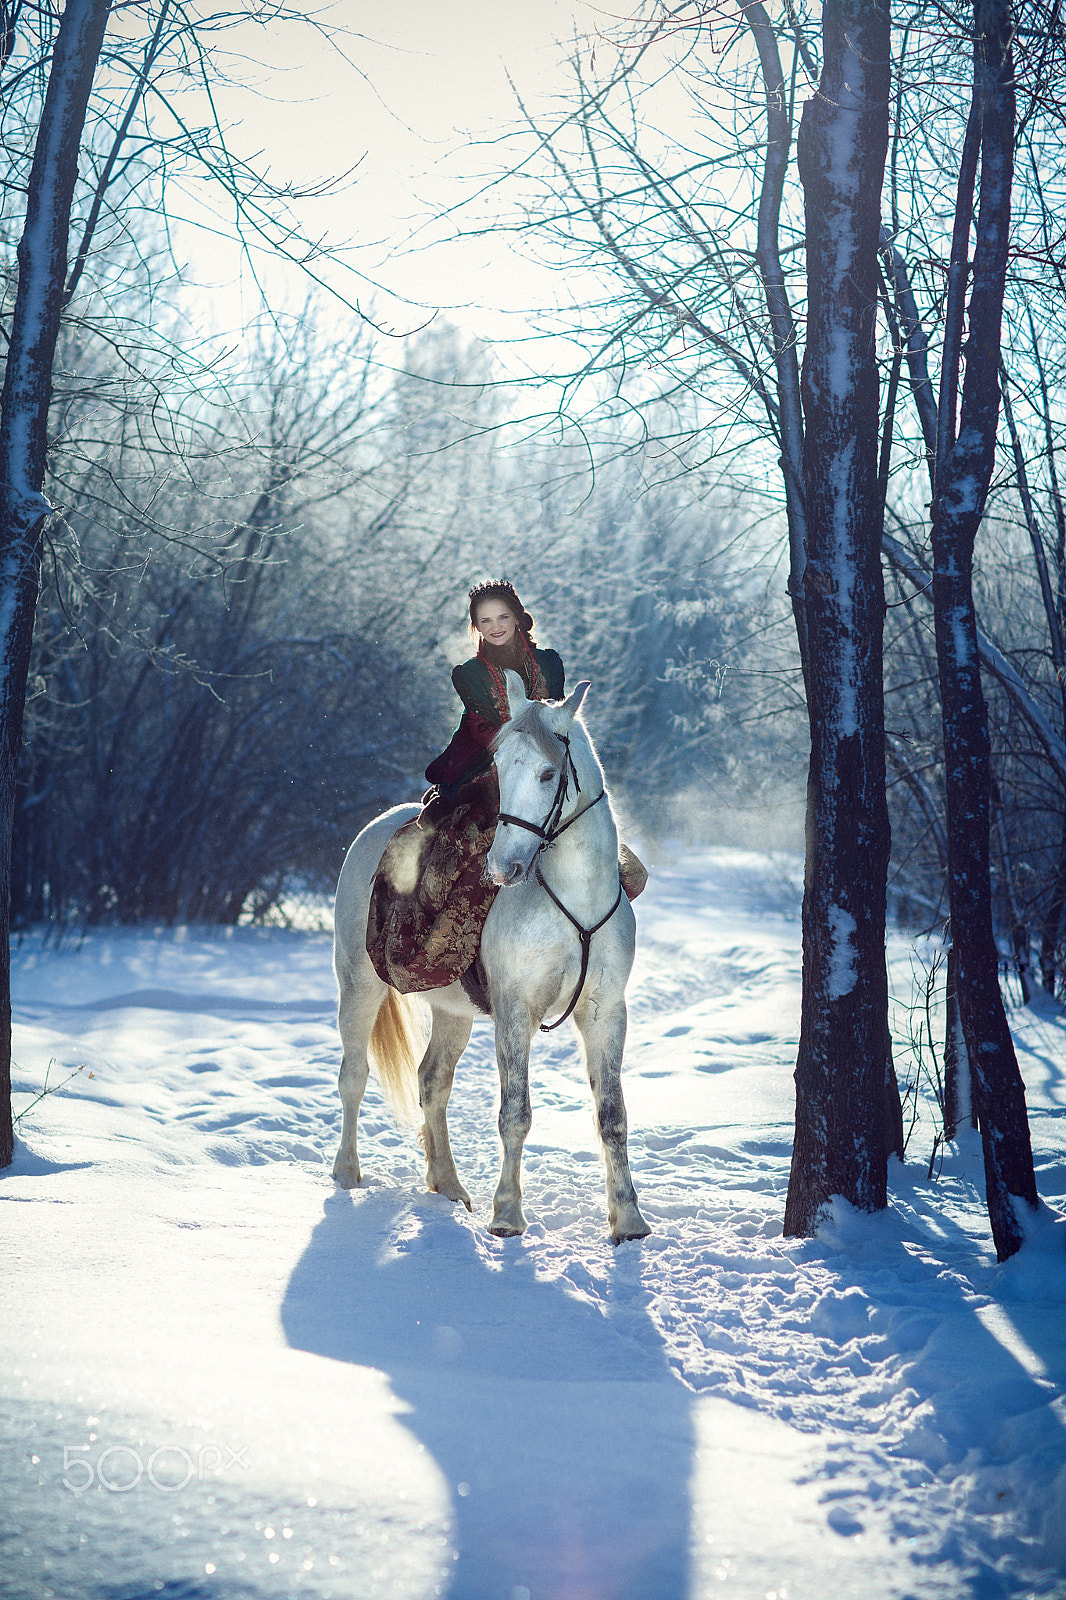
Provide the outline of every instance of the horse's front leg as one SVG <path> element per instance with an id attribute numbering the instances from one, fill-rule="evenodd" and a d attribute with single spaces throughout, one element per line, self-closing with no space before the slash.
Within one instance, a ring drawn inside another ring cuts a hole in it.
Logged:
<path id="1" fill-rule="evenodd" d="M 496 1011 L 496 1047 L 501 1086 L 501 1100 L 498 1125 L 503 1148 L 503 1159 L 500 1177 L 494 1198 L 492 1233 L 499 1236 L 521 1235 L 527 1229 L 521 1202 L 521 1163 L 523 1147 L 531 1125 L 531 1112 L 528 1081 L 529 1053 L 534 1024 L 528 1011 L 517 1007 L 498 1007 Z"/>
<path id="2" fill-rule="evenodd" d="M 652 1231 L 639 1209 L 629 1166 L 627 1142 L 627 1118 L 621 1083 L 621 1066 L 627 1027 L 627 1015 L 624 999 L 606 1008 L 587 1000 L 576 1009 L 575 1018 L 583 1042 L 590 1085 L 594 1099 L 598 1125 L 605 1153 L 608 1218 L 613 1243 L 645 1237 Z"/>

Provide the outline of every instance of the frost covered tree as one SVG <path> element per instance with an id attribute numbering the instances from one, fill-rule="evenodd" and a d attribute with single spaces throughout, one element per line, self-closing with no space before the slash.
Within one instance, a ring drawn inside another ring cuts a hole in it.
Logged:
<path id="1" fill-rule="evenodd" d="M 978 624 L 974 587 L 975 539 L 985 519 L 995 467 L 1001 384 L 1007 377 L 1001 340 L 1011 238 L 1015 124 L 1014 21 L 1005 0 L 975 0 L 971 14 L 972 84 L 953 202 L 938 390 L 935 394 L 929 367 L 929 346 L 905 261 L 893 242 L 885 241 L 886 304 L 896 343 L 895 372 L 906 359 L 930 479 L 932 572 L 890 536 L 884 540 L 889 561 L 933 607 L 943 748 L 943 800 L 907 761 L 899 762 L 902 776 L 934 834 L 945 866 L 952 939 L 949 1016 L 957 1009 L 960 1038 L 949 1037 L 951 1052 L 965 1071 L 982 1134 L 989 1217 L 999 1260 L 1013 1254 L 1024 1237 L 1024 1214 L 1037 1200 L 1024 1093 L 999 984 L 999 956 L 993 919 L 991 842 L 994 786 L 982 668 L 998 685 L 1060 784 L 1066 775 L 1066 748 L 1025 678 Z M 1020 495 L 1038 570 L 1053 660 L 1061 650 L 1058 610 L 1046 572 L 1008 393 L 1003 394 Z M 996 801 L 1003 906 L 1021 979 L 1023 998 L 1027 998 L 1027 936 L 1020 924 L 1008 826 L 1001 797 Z M 1030 313 L 1031 352 L 1038 373 L 1042 370 Z M 1033 121 L 1040 97 L 1029 90 L 1028 119 Z M 953 1136 L 955 1113 L 949 1109 L 945 1134 Z M 1039 170 L 1034 161 L 1034 181 L 1043 205 Z M 1044 265 L 1055 271 L 1054 251 L 1048 249 Z M 1023 346 L 1019 365 L 1029 365 Z"/>
<path id="2" fill-rule="evenodd" d="M 71 209 L 87 105 L 110 11 L 110 0 L 68 0 L 58 30 L 28 185 L 25 227 L 18 247 L 19 281 L 11 324 L 0 408 L 0 1001 L 0 1167 L 11 1163 L 13 1148 L 10 1093 L 11 1008 L 9 942 L 10 857 L 15 791 L 39 576 L 42 533 L 50 508 L 43 495 L 53 363 L 62 314 Z"/>
<path id="3" fill-rule="evenodd" d="M 884 507 L 879 484 L 879 402 L 876 347 L 877 259 L 882 184 L 888 141 L 890 22 L 887 0 L 827 0 L 823 7 L 821 78 L 803 112 L 797 149 L 806 215 L 807 329 L 802 372 L 804 423 L 803 479 L 807 540 L 803 593 L 806 623 L 807 693 L 811 738 L 803 931 L 803 986 L 794 1150 L 784 1227 L 788 1234 L 810 1234 L 830 1196 L 840 1195 L 867 1212 L 886 1206 L 885 1074 L 888 1051 L 885 908 L 890 835 L 885 789 L 884 722 L 881 657 L 884 598 L 880 551 Z"/>
<path id="4" fill-rule="evenodd" d="M 0 247 L 6 256 L 17 238 L 17 264 L 4 262 L 5 377 L 0 412 L 0 887 L 0 1166 L 11 1161 L 12 1145 L 9 1103 L 10 1003 L 7 941 L 11 828 L 44 525 L 51 508 L 42 494 L 50 445 L 49 420 L 56 346 L 65 313 L 87 336 L 102 332 L 123 371 L 115 389 L 154 382 L 158 416 L 166 411 L 169 388 L 151 321 L 122 327 L 122 293 L 107 272 L 108 250 L 133 248 L 146 263 L 167 205 L 168 186 L 191 171 L 224 193 L 247 254 L 254 244 L 280 251 L 298 262 L 321 261 L 321 245 L 312 249 L 293 220 L 285 191 L 231 152 L 210 91 L 218 72 L 218 35 L 247 22 L 298 21 L 302 26 L 321 27 L 315 15 L 279 4 L 212 11 L 173 0 L 126 0 L 120 28 L 104 0 L 69 0 L 65 7 L 15 5 L 3 7 L 0 46 L 3 182 L 0 186 Z M 77 223 L 77 245 L 70 251 L 71 220 Z M 25 213 L 15 218 L 13 208 L 25 196 Z M 188 117 L 191 106 L 205 122 Z"/>
<path id="5" fill-rule="evenodd" d="M 500 450 L 497 436 L 509 419 L 488 351 L 440 321 L 408 342 L 400 371 L 384 372 L 379 338 L 361 323 L 343 343 L 334 322 L 324 334 L 309 303 L 295 316 L 262 316 L 217 375 L 192 367 L 182 406 L 175 373 L 170 398 L 184 425 L 159 437 L 144 425 L 153 397 L 133 385 L 116 394 L 108 355 L 71 326 L 62 334 L 56 366 L 66 375 L 53 400 L 47 493 L 64 511 L 50 526 L 36 622 L 14 828 L 11 901 L 13 925 L 276 917 L 302 892 L 330 892 L 344 846 L 371 815 L 424 789 L 423 769 L 454 723 L 448 669 L 469 650 L 461 588 L 487 571 L 511 574 L 577 676 L 594 677 L 596 735 L 609 757 L 616 800 L 633 784 L 641 815 L 691 785 L 711 749 L 719 778 L 716 802 L 738 807 L 782 771 L 778 723 L 771 744 L 755 704 L 741 726 L 759 672 L 733 674 L 725 706 L 703 703 L 700 663 L 725 657 L 729 638 L 758 631 L 764 579 L 730 568 L 741 531 L 725 505 L 710 515 L 667 484 L 645 493 L 630 455 L 598 461 L 593 482 L 560 480 L 560 446 L 525 437 Z M 184 301 L 178 285 L 153 290 L 152 327 L 161 347 L 170 321 L 182 327 Z M 684 600 L 660 616 L 654 594 L 686 568 Z M 130 313 L 148 287 L 131 273 L 123 307 Z M 682 736 L 664 742 L 660 732 L 671 717 L 685 723 Z"/>
<path id="6" fill-rule="evenodd" d="M 750 447 L 761 431 L 774 452 L 789 536 L 789 589 L 811 732 L 804 923 L 803 1018 L 797 1074 L 797 1144 L 785 1227 L 809 1233 L 830 1195 L 840 1194 L 867 1211 L 885 1206 L 887 1149 L 900 1149 L 898 1099 L 890 1061 L 884 947 L 886 866 L 889 852 L 880 651 L 883 606 L 876 315 L 879 207 L 887 144 L 890 32 L 888 5 L 852 0 L 824 7 L 822 77 L 805 109 L 799 149 L 806 218 L 805 239 L 785 195 L 791 183 L 796 74 L 806 48 L 794 47 L 791 83 L 779 57 L 782 29 L 758 0 L 729 15 L 697 3 L 657 9 L 646 30 L 633 35 L 612 83 L 589 84 L 578 63 L 580 101 L 550 137 L 538 126 L 564 207 L 550 218 L 567 245 L 577 238 L 613 269 L 620 289 L 611 333 L 590 356 L 589 369 L 608 367 L 620 385 L 651 362 L 666 369 L 664 400 L 715 441 L 717 461 L 770 468 L 772 459 Z M 689 75 L 701 116 L 699 134 L 680 152 L 632 113 L 645 92 L 670 73 Z M 731 110 L 717 73 L 715 26 L 738 58 Z M 797 258 L 803 265 L 808 311 L 802 383 L 796 315 Z M 756 96 L 761 101 L 764 135 L 751 136 Z"/>
<path id="7" fill-rule="evenodd" d="M 135 389 L 101 429 L 89 354 L 61 343 L 61 365 L 79 371 L 81 384 L 55 399 L 48 494 L 64 506 L 62 522 L 52 527 L 38 610 L 14 834 L 12 912 L 14 924 L 152 920 L 233 922 L 245 911 L 263 915 L 296 886 L 327 888 L 336 874 L 341 849 L 366 816 L 393 801 L 400 772 L 408 794 L 420 780 L 429 710 L 417 659 L 409 660 L 380 616 L 386 597 L 366 581 L 380 542 L 391 542 L 395 570 L 403 553 L 384 527 L 398 487 L 386 387 L 374 366 L 375 337 L 361 324 L 348 339 L 318 337 L 307 311 L 298 317 L 267 317 L 245 331 L 240 368 L 232 361 L 211 389 L 199 370 L 181 438 L 181 474 L 174 471 L 175 448 L 145 438 L 143 397 Z M 159 330 L 166 296 L 156 292 L 153 317 Z"/>
<path id="8" fill-rule="evenodd" d="M 889 683 L 897 705 L 914 704 L 920 729 L 940 712 L 937 663 L 929 624 L 942 599 L 920 473 L 928 467 L 938 518 L 945 514 L 939 491 L 973 446 L 965 421 L 996 421 L 979 394 L 984 345 L 999 339 L 998 304 L 977 283 L 967 312 L 968 251 L 951 243 L 991 229 L 1003 171 L 990 146 L 974 213 L 978 135 L 967 134 L 966 61 L 991 26 L 984 6 L 975 31 L 970 1 L 950 6 L 911 0 L 897 6 L 893 35 L 881 34 L 877 63 L 861 51 L 842 75 L 847 86 L 878 69 L 891 131 L 882 230 L 872 241 L 864 212 L 865 260 L 829 310 L 818 302 L 820 276 L 832 267 L 811 232 L 813 191 L 802 133 L 795 162 L 795 111 L 807 81 L 815 97 L 828 74 L 838 89 L 842 76 L 830 50 L 836 17 L 846 8 L 852 21 L 832 47 L 845 57 L 873 8 L 824 6 L 820 42 L 803 7 L 722 6 L 682 0 L 651 6 L 610 36 L 619 51 L 574 49 L 575 95 L 559 115 L 526 112 L 535 141 L 514 164 L 518 174 L 544 173 L 540 199 L 528 195 L 516 230 L 553 241 L 565 260 L 579 258 L 600 285 L 568 329 L 587 349 L 587 364 L 571 376 L 568 398 L 586 428 L 603 405 L 592 383 L 607 374 L 620 400 L 637 410 L 698 488 L 712 459 L 722 481 L 783 506 L 789 541 L 789 591 L 812 727 L 824 725 L 818 690 L 827 637 L 812 645 L 811 625 L 838 605 L 822 559 L 808 572 L 825 490 L 818 436 L 835 397 L 824 381 L 811 388 L 820 339 L 854 353 L 849 289 L 865 296 L 869 337 L 855 397 L 864 392 L 862 516 L 879 532 L 895 588 Z M 995 862 L 985 846 L 976 875 L 998 874 L 999 918 L 1025 965 L 1019 886 L 1031 862 L 1013 860 L 1032 805 L 1024 785 L 1037 765 L 1061 826 L 1066 747 L 1046 708 L 1055 686 L 1039 679 L 1040 639 L 1024 628 L 1018 606 L 996 607 L 994 567 L 981 577 L 987 621 L 970 625 L 976 692 L 982 671 L 994 682 L 1001 740 Z M 1058 352 L 1063 267 L 1054 207 L 1061 188 L 1062 16 L 1018 0 L 1025 160 L 1024 246 L 1013 281 L 1012 322 L 1016 331 L 1029 296 L 1047 302 L 1042 332 Z M 889 733 L 894 811 L 907 824 L 895 867 L 897 904 L 911 886 L 926 892 L 913 830 L 934 841 L 933 870 L 949 871 L 944 757 L 939 732 L 913 741 L 904 716 Z M 843 1108 L 856 1059 L 863 1090 L 830 1126 L 817 1110 L 807 1132 L 798 1127 L 797 1162 L 812 1175 L 809 1201 L 794 1183 L 788 1225 L 810 1227 L 817 1212 L 819 1147 L 852 1143 L 855 1116 L 866 1179 L 848 1196 L 866 1204 L 880 1189 L 873 1033 L 860 1029 L 857 1055 L 832 1044 Z M 820 1032 L 823 1060 L 836 1024 L 825 1001 L 860 971 L 845 958 L 832 977 L 833 928 L 825 919 L 804 975 L 804 1029 Z M 1009 1102 L 1021 1195 L 1029 1195 L 1023 1105 L 992 1091 L 989 1136 L 999 1139 L 998 1107 Z M 880 590 L 864 546 L 849 571 L 873 581 L 860 642 L 881 647 Z M 955 699 L 946 710 L 978 783 L 984 782 L 978 719 L 959 718 Z M 901 1148 L 886 1018 L 878 1053 L 888 1073 L 882 1125 L 889 1148 Z M 825 816 L 808 835 L 808 893 L 821 846 L 848 855 Z M 881 879 L 883 810 L 873 801 L 862 823 L 873 839 L 872 874 Z M 826 802 L 820 730 L 813 741 L 811 815 Z M 1048 884 L 1045 947 L 1062 919 L 1063 895 Z M 861 971 L 876 1009 L 882 1006 L 878 959 Z M 871 928 L 883 917 L 884 894 L 865 881 Z M 997 1249 L 1004 1243 L 994 1180 L 989 1196 Z M 994 928 L 985 920 L 985 969 L 994 965 Z M 879 785 L 874 722 L 867 774 Z M 665 406 L 673 413 L 669 433 L 651 411 Z M 949 153 L 962 146 L 961 188 Z M 929 374 L 940 355 L 940 399 Z M 977 477 L 978 524 L 988 511 Z M 935 884 L 925 910 L 934 916 L 940 888 Z M 823 910 L 845 904 L 823 891 Z M 987 1012 L 991 1050 L 999 1026 Z M 838 1175 L 827 1192 L 850 1192 Z M 802 388 L 798 357 L 808 342 Z"/>
<path id="9" fill-rule="evenodd" d="M 974 546 L 994 468 L 999 409 L 1000 333 L 1010 232 L 1015 113 L 1012 17 L 1006 0 L 973 0 L 973 93 L 960 166 L 948 285 L 931 526 L 934 613 L 944 741 L 948 868 L 952 937 L 957 956 L 956 987 L 976 1109 L 981 1122 L 988 1207 L 998 1256 L 1002 1260 L 1017 1251 L 1024 1226 L 1012 1200 L 1035 1209 L 1037 1199 L 1024 1091 L 1000 991 L 989 874 L 991 776 L 987 711 L 982 688 L 972 577 Z M 964 323 L 968 330 L 960 405 L 959 372 Z"/>

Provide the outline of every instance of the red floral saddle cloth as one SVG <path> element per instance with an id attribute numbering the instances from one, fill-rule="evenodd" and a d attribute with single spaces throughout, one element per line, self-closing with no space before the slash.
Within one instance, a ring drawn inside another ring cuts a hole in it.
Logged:
<path id="1" fill-rule="evenodd" d="M 472 972 L 478 957 L 484 924 L 499 888 L 488 881 L 484 863 L 493 841 L 499 812 L 499 788 L 494 766 L 463 787 L 453 803 L 436 798 L 427 803 L 418 817 L 403 825 L 392 837 L 378 865 L 370 900 L 365 947 L 380 978 L 402 993 L 425 991 L 467 978 L 468 991 L 482 1009 L 488 1010 L 483 981 Z M 619 872 L 623 888 L 631 901 L 644 889 L 647 871 L 627 845 L 619 844 Z"/>
<path id="2" fill-rule="evenodd" d="M 499 789 L 494 766 L 463 787 L 452 804 L 435 797 L 416 818 L 402 826 L 389 842 L 379 864 L 371 894 L 366 941 L 367 951 L 380 978 L 402 993 L 417 992 L 445 986 L 461 978 L 477 959 L 485 921 L 498 890 L 486 877 L 485 860 L 494 838 L 499 809 Z"/>

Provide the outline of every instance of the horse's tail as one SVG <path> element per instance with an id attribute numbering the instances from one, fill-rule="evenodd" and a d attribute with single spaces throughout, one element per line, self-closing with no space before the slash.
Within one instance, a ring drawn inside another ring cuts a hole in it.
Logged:
<path id="1" fill-rule="evenodd" d="M 404 1124 L 415 1124 L 418 1114 L 417 1070 L 426 1044 L 426 1032 L 423 1009 L 416 1000 L 388 987 L 376 1017 L 369 1042 L 368 1053 L 380 1077 L 386 1098 L 398 1121 Z"/>

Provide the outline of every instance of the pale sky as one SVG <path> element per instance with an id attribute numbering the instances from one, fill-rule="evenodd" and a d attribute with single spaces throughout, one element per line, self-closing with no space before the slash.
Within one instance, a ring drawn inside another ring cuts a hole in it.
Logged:
<path id="1" fill-rule="evenodd" d="M 530 101 L 557 92 L 566 84 L 565 57 L 576 32 L 587 60 L 599 29 L 618 19 L 619 11 L 584 0 L 340 0 L 322 14 L 346 32 L 337 42 L 353 63 L 306 28 L 248 25 L 240 42 L 247 64 L 235 69 L 247 84 L 219 96 L 221 113 L 233 126 L 231 145 L 244 156 L 258 154 L 274 175 L 301 189 L 359 165 L 343 194 L 298 202 L 307 230 L 359 245 L 352 258 L 363 272 L 419 305 L 445 307 L 451 319 L 488 338 L 521 335 L 523 327 L 497 313 L 551 300 L 556 288 L 548 272 L 518 257 L 505 239 L 441 242 L 454 225 L 433 219 L 467 192 L 467 180 L 494 167 L 500 156 L 471 143 L 494 138 L 519 117 L 507 72 Z M 256 307 L 233 251 L 187 235 L 182 240 L 198 276 L 211 283 L 216 320 L 231 327 Z M 396 326 L 416 326 L 425 317 L 379 295 L 377 313 Z M 291 300 L 304 294 L 297 277 L 264 267 L 268 281 Z M 369 298 L 367 289 L 349 278 L 345 290 Z M 406 243 L 417 228 L 417 250 Z"/>

